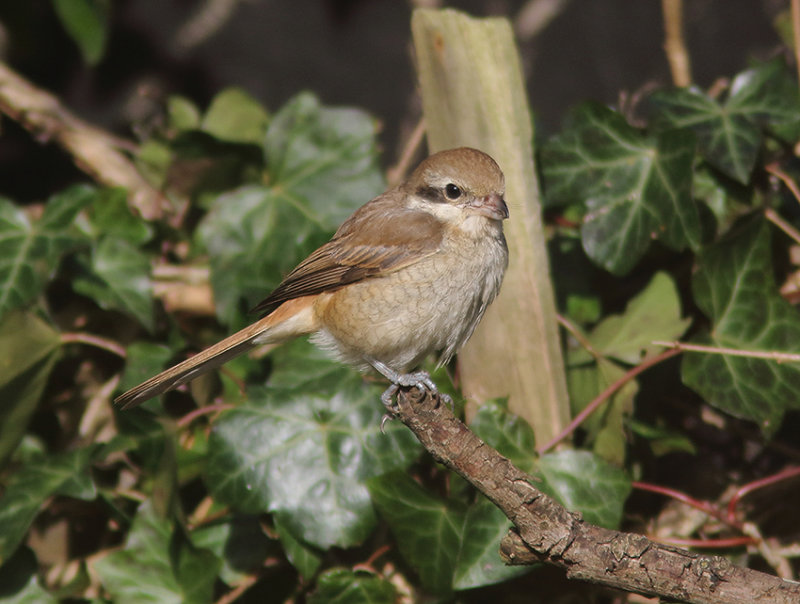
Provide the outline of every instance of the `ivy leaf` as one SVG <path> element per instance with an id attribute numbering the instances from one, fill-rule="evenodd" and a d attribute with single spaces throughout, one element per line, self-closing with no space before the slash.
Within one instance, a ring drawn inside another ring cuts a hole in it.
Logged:
<path id="1" fill-rule="evenodd" d="M 165 603 L 180 603 L 203 604 L 213 601 L 213 590 L 220 564 L 219 559 L 208 550 L 198 548 L 181 538 L 179 533 L 174 534 L 171 521 L 158 516 L 148 502 L 140 506 L 130 530 L 125 548 L 93 561 L 93 567 L 105 588 L 112 596 L 113 602 L 134 603 L 146 601 Z"/>
<path id="2" fill-rule="evenodd" d="M 453 587 L 457 590 L 470 589 L 502 582 L 529 572 L 532 567 L 509 566 L 505 564 L 499 553 L 500 543 L 513 525 L 498 507 L 485 498 L 482 497 L 467 509 L 459 555 L 453 577 Z"/>
<path id="3" fill-rule="evenodd" d="M 266 536 L 257 516 L 248 515 L 228 514 L 225 520 L 212 523 L 202 524 L 193 530 L 191 534 L 192 541 L 196 547 L 209 550 L 222 561 L 219 575 L 221 580 L 230 585 L 239 583 L 246 579 L 248 575 L 259 570 L 268 556 L 278 554 L 277 543 Z"/>
<path id="4" fill-rule="evenodd" d="M 26 547 L 19 547 L 12 557 L 4 562 L 0 567 L 0 601 L 4 604 L 58 604 L 59 600 L 40 585 L 38 574 L 39 569 L 37 560 L 32 550 Z"/>
<path id="5" fill-rule="evenodd" d="M 76 278 L 73 284 L 76 291 L 90 297 L 103 308 L 119 310 L 131 314 L 150 331 L 154 331 L 153 299 L 149 257 L 126 240 L 112 237 L 105 237 L 93 248 L 89 262 L 85 266 L 87 273 Z"/>
<path id="6" fill-rule="evenodd" d="M 369 488 L 372 499 L 385 521 L 389 524 L 403 556 L 419 575 L 422 582 L 428 589 L 437 594 L 446 594 L 452 591 L 452 583 L 464 530 L 467 509 L 464 505 L 454 501 L 444 501 L 426 491 L 406 474 L 394 472 L 369 480 Z"/>
<path id="7" fill-rule="evenodd" d="M 279 514 L 274 517 L 275 527 L 277 531 L 286 556 L 301 576 L 307 579 L 314 576 L 322 563 L 322 552 L 319 550 L 310 546 L 296 537 L 288 527 L 284 525 Z"/>
<path id="8" fill-rule="evenodd" d="M 621 466 L 625 463 L 626 446 L 625 423 L 633 413 L 635 397 L 639 390 L 638 383 L 634 380 L 627 383 L 610 397 L 600 410 L 589 416 L 581 426 L 588 434 L 587 441 L 592 444 L 593 451 L 602 459 Z M 579 413 L 604 390 L 623 376 L 626 372 L 620 365 L 606 358 L 600 358 L 590 363 L 576 363 L 572 360 L 574 355 L 570 354 L 567 376 L 567 382 L 573 414 Z"/>
<path id="9" fill-rule="evenodd" d="M 264 150 L 271 183 L 284 190 L 287 203 L 298 203 L 308 208 L 324 229 L 333 231 L 356 209 L 384 190 L 385 184 L 377 164 L 376 133 L 376 121 L 363 111 L 352 108 L 331 108 L 322 106 L 313 94 L 302 93 L 284 107 L 273 119 L 267 133 Z"/>
<path id="10" fill-rule="evenodd" d="M 85 61 L 93 65 L 98 63 L 103 56 L 107 39 L 109 3 L 105 0 L 53 0 L 53 6 L 63 26 L 73 40 L 79 47 Z"/>
<path id="11" fill-rule="evenodd" d="M 242 299 L 250 309 L 268 294 L 302 259 L 327 240 L 333 230 L 354 210 L 382 191 L 384 184 L 376 162 L 375 123 L 367 114 L 359 110 L 322 107 L 316 97 L 306 93 L 289 102 L 271 121 L 264 146 L 269 174 L 269 186 L 253 185 L 217 197 L 197 231 L 211 258 L 211 278 L 219 318 L 223 323 L 232 324 L 240 317 Z"/>
<path id="12" fill-rule="evenodd" d="M 549 454 L 542 456 L 539 463 L 539 476 L 542 480 L 542 484 L 537 484 L 542 491 L 548 493 L 570 510 L 580 512 L 586 522 L 609 528 L 617 528 L 622 520 L 624 503 L 631 490 L 630 481 L 622 470 L 606 462 L 589 452 L 585 451 L 568 450 Z"/>
<path id="13" fill-rule="evenodd" d="M 41 457 L 28 463 L 13 474 L 0 501 L 0 565 L 8 559 L 23 539 L 40 508 L 48 498 L 55 494 L 62 494 L 67 496 L 89 500 L 96 496 L 95 486 L 88 471 L 88 466 L 97 447 L 92 446 L 65 453 Z"/>
<path id="14" fill-rule="evenodd" d="M 119 385 L 119 390 L 124 391 L 133 387 L 161 371 L 165 365 L 174 355 L 174 351 L 167 346 L 150 342 L 138 341 L 127 346 L 126 353 L 125 370 Z"/>
<path id="15" fill-rule="evenodd" d="M 694 277 L 692 286 L 696 303 L 712 322 L 711 332 L 697 342 L 720 347 L 757 351 L 800 352 L 800 319 L 796 309 L 779 295 L 773 278 L 769 230 L 763 220 L 753 220 L 733 235 L 711 247 L 699 256 L 699 268 Z M 769 360 L 713 354 L 684 353 L 682 372 L 684 382 L 699 393 L 712 405 L 732 415 L 758 422 L 766 433 L 771 433 L 776 429 L 785 410 L 800 408 L 797 393 L 800 389 L 800 366 L 796 363 L 779 363 Z"/>
<path id="16" fill-rule="evenodd" d="M 345 547 L 362 542 L 374 527 L 375 519 L 364 481 L 372 476 L 407 466 L 418 454 L 418 443 L 404 426 L 389 424 L 384 435 L 379 429 L 383 409 L 379 402 L 380 387 L 365 385 L 361 377 L 349 369 L 338 367 L 338 379 L 325 383 L 307 383 L 298 388 L 254 388 L 248 391 L 248 403 L 223 415 L 216 423 L 209 442 L 208 485 L 216 497 L 244 512 L 273 511 L 296 538 L 323 549 L 335 545 Z"/>
<path id="17" fill-rule="evenodd" d="M 32 314 L 20 311 L 13 311 L 4 317 L 0 324 L 0 400 L 4 401 L 0 407 L 0 467 L 4 466 L 7 460 L 25 435 L 32 416 L 37 409 L 39 400 L 47 384 L 50 373 L 57 359 L 60 345 L 60 334 L 48 324 Z"/>
<path id="18" fill-rule="evenodd" d="M 360 110 L 322 107 L 314 96 L 306 93 L 298 96 L 274 116 L 268 128 L 264 149 L 269 173 L 269 186 L 249 186 L 220 196 L 212 204 L 198 231 L 199 237 L 211 256 L 212 281 L 219 318 L 223 323 L 232 324 L 240 317 L 242 299 L 248 309 L 264 298 L 299 261 L 328 239 L 332 231 L 353 211 L 383 190 L 384 184 L 376 162 L 375 122 Z"/>
<path id="19" fill-rule="evenodd" d="M 242 311 L 251 308 L 264 298 L 299 261 L 324 242 L 328 236 L 303 210 L 288 202 L 283 194 L 263 186 L 246 186 L 217 198 L 199 228 L 198 236 L 210 255 L 211 279 L 218 316 L 221 322 L 228 325 L 235 325 L 242 315 Z"/>
<path id="20" fill-rule="evenodd" d="M 41 219 L 32 222 L 27 214 L 18 208 L 8 200 L 0 198 L 0 317 L 8 311 L 26 305 L 41 293 L 49 277 L 55 272 L 63 255 L 86 240 L 73 227 L 73 222 L 79 211 L 93 199 L 95 191 L 89 187 L 80 186 L 70 188 L 48 199 Z"/>
<path id="21" fill-rule="evenodd" d="M 641 292 L 629 301 L 624 314 L 608 316 L 597 325 L 588 337 L 593 349 L 605 356 L 611 357 L 633 365 L 639 363 L 642 359 L 655 353 L 659 349 L 651 342 L 677 340 L 689 326 L 691 319 L 682 319 L 679 295 L 675 283 L 667 273 L 658 272 Z M 589 355 L 584 349 L 579 357 L 588 360 Z M 578 362 L 577 354 L 571 357 L 572 362 Z"/>
<path id="22" fill-rule="evenodd" d="M 218 139 L 231 142 L 259 144 L 263 141 L 269 118 L 266 111 L 259 102 L 243 89 L 233 87 L 223 90 L 215 96 L 202 120 L 201 128 Z"/>
<path id="23" fill-rule="evenodd" d="M 93 240 L 97 241 L 107 237 L 122 239 L 136 246 L 143 244 L 150 240 L 153 234 L 153 227 L 147 222 L 133 215 L 127 203 L 127 193 L 125 189 L 119 188 L 98 190 L 86 212 L 88 220 L 86 227 L 86 231 Z"/>
<path id="24" fill-rule="evenodd" d="M 347 569 L 333 569 L 321 575 L 318 580 L 316 590 L 308 596 L 308 604 L 379 604 L 397 601 L 398 596 L 394 586 L 389 581 L 378 575 L 364 571 L 354 571 Z"/>
<path id="25" fill-rule="evenodd" d="M 628 124 L 622 116 L 599 104 L 585 103 L 572 112 L 562 132 L 543 147 L 541 154 L 545 191 L 550 204 L 575 203 L 585 204 L 587 210 L 581 230 L 583 248 L 593 261 L 612 273 L 621 275 L 631 270 L 647 250 L 652 239 L 658 239 L 673 249 L 697 248 L 701 240 L 700 220 L 697 207 L 691 196 L 692 164 L 694 153 L 694 136 L 688 131 L 667 131 L 651 137 L 645 136 Z"/>
<path id="26" fill-rule="evenodd" d="M 743 184 L 748 184 L 762 141 L 762 128 L 771 126 L 775 129 L 798 122 L 798 109 L 800 105 L 796 85 L 785 78 L 783 64 L 779 61 L 773 61 L 760 67 L 748 70 L 738 75 L 731 84 L 727 99 L 720 101 L 709 97 L 697 87 L 657 92 L 650 98 L 657 110 L 655 125 L 661 128 L 686 128 L 696 132 L 701 153 L 710 163 L 727 175 Z"/>

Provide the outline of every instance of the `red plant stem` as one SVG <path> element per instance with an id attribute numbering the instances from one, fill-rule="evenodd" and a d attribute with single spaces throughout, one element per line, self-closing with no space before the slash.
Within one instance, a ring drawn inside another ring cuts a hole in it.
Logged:
<path id="1" fill-rule="evenodd" d="M 639 364 L 609 386 L 592 401 L 555 437 L 550 441 L 536 450 L 541 455 L 542 455 L 568 436 L 590 415 L 595 411 L 610 397 L 627 383 L 644 371 L 655 365 L 681 353 L 681 349 L 673 348 L 665 351 Z"/>
<path id="2" fill-rule="evenodd" d="M 60 338 L 61 344 L 72 343 L 80 343 L 89 345 L 106 350 L 122 358 L 126 358 L 126 351 L 124 347 L 109 339 L 85 333 L 76 332 L 74 333 L 61 333 Z"/>
<path id="3" fill-rule="evenodd" d="M 669 497 L 699 510 L 727 524 L 729 524 L 726 516 L 720 508 L 708 502 L 696 499 L 680 491 L 654 484 L 634 481 L 631 487 L 641 490 L 659 494 Z M 741 523 L 735 521 L 731 524 L 734 528 L 741 529 Z"/>
<path id="4" fill-rule="evenodd" d="M 189 425 L 198 417 L 204 415 L 235 408 L 235 405 L 229 404 L 215 404 L 201 407 L 190 412 L 183 416 L 177 423 L 178 426 L 182 428 Z"/>
<path id="5" fill-rule="evenodd" d="M 730 501 L 727 508 L 727 517 L 725 521 L 730 524 L 736 521 L 736 508 L 740 500 L 746 495 L 751 492 L 761 488 L 795 476 L 800 476 L 800 466 L 794 466 L 772 475 L 749 483 L 742 486 L 735 492 Z"/>

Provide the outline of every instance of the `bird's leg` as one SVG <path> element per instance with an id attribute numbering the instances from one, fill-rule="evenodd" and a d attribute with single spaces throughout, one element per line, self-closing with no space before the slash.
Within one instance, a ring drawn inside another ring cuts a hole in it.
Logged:
<path id="1" fill-rule="evenodd" d="M 448 406 L 452 406 L 452 400 L 450 396 L 445 394 L 440 394 L 436 385 L 431 379 L 429 374 L 424 371 L 420 371 L 409 373 L 400 373 L 392 369 L 382 362 L 377 360 L 369 360 L 370 364 L 380 373 L 392 383 L 384 392 L 381 396 L 381 401 L 388 410 L 393 413 L 396 408 L 393 398 L 401 387 L 415 387 L 423 391 L 427 388 L 434 396 L 439 396 Z"/>

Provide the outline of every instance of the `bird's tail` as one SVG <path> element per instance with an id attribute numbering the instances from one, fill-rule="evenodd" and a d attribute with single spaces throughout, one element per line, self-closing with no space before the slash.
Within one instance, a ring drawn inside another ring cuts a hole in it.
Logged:
<path id="1" fill-rule="evenodd" d="M 258 346 L 281 343 L 298 336 L 311 333 L 317 329 L 316 321 L 313 311 L 313 295 L 287 301 L 270 314 L 195 355 L 136 386 L 115 399 L 115 404 L 122 409 L 129 409 L 138 405 L 145 401 L 182 385 L 240 355 Z"/>

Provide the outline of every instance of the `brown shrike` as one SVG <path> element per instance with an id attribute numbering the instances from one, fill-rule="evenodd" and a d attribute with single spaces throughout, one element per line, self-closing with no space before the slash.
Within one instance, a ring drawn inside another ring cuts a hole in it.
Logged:
<path id="1" fill-rule="evenodd" d="M 437 390 L 426 372 L 409 373 L 430 353 L 441 350 L 440 364 L 446 363 L 464 345 L 499 290 L 509 257 L 501 222 L 509 216 L 504 198 L 504 176 L 495 161 L 485 153 L 471 148 L 458 148 L 434 154 L 421 163 L 405 182 L 366 203 L 344 222 L 331 239 L 295 268 L 257 308 L 264 317 L 247 327 L 119 396 L 115 403 L 126 410 L 190 380 L 257 346 L 280 343 L 308 333 L 316 344 L 332 352 L 337 359 L 365 370 L 372 367 L 393 383 L 381 398 L 388 408 L 399 387 L 418 386 Z"/>

